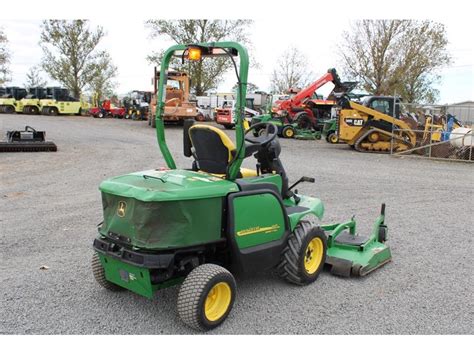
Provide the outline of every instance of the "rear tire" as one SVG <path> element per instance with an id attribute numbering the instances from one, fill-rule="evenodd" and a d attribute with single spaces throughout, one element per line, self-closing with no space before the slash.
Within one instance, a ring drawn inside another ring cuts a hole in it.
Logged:
<path id="1" fill-rule="evenodd" d="M 179 316 L 186 325 L 197 330 L 209 330 L 218 326 L 226 319 L 232 308 L 235 299 L 236 289 L 236 285 L 234 277 L 229 271 L 222 267 L 214 264 L 204 264 L 191 271 L 181 286 L 179 292 L 177 305 Z"/>
<path id="2" fill-rule="evenodd" d="M 293 119 L 297 124 L 299 129 L 305 129 L 307 130 L 312 129 L 313 123 L 312 125 L 312 121 L 310 117 L 306 111 L 304 111 L 296 114 Z"/>
<path id="3" fill-rule="evenodd" d="M 5 109 L 5 113 L 9 114 L 13 114 L 15 111 L 14 107 L 12 106 L 6 106 Z"/>
<path id="4" fill-rule="evenodd" d="M 195 121 L 200 122 L 204 122 L 205 120 L 205 118 L 203 114 L 199 113 L 195 118 Z"/>
<path id="5" fill-rule="evenodd" d="M 306 285 L 316 281 L 325 264 L 327 247 L 325 233 L 321 228 L 308 221 L 303 220 L 299 222 L 288 240 L 288 244 L 283 251 L 281 261 L 277 268 L 279 275 L 288 282 L 300 285 Z"/>
<path id="6" fill-rule="evenodd" d="M 125 291 L 126 289 L 123 288 L 107 280 L 105 276 L 105 271 L 97 254 L 95 252 L 92 258 L 92 271 L 95 279 L 99 285 L 108 290 L 115 292 Z"/>
<path id="7" fill-rule="evenodd" d="M 57 109 L 58 108 L 52 107 L 48 110 L 48 115 L 53 116 L 57 116 L 59 113 Z"/>
<path id="8" fill-rule="evenodd" d="M 38 107 L 34 106 L 31 106 L 29 109 L 29 114 L 36 115 L 40 114 L 39 113 L 39 111 Z"/>

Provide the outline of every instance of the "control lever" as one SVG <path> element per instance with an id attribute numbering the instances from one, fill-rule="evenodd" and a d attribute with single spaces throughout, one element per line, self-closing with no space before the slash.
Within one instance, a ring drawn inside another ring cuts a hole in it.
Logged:
<path id="1" fill-rule="evenodd" d="M 299 180 L 289 187 L 289 190 L 291 190 L 296 186 L 302 182 L 304 182 L 315 183 L 315 179 L 311 177 L 302 176 Z"/>

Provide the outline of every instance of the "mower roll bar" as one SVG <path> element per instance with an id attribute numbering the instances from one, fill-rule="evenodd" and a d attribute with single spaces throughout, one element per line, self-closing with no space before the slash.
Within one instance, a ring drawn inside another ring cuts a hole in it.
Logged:
<path id="1" fill-rule="evenodd" d="M 212 49 L 217 48 L 223 49 L 224 55 L 232 56 L 237 54 L 240 58 L 239 73 L 239 78 L 236 105 L 237 112 L 236 131 L 236 156 L 230 163 L 227 170 L 228 172 L 226 178 L 230 180 L 235 180 L 238 176 L 242 162 L 245 157 L 245 151 L 243 117 L 247 87 L 247 83 L 249 63 L 248 53 L 245 47 L 236 42 L 212 42 L 208 43 L 198 43 L 183 45 L 175 45 L 169 48 L 164 54 L 161 64 L 160 75 L 159 82 L 157 89 L 156 129 L 158 145 L 169 169 L 176 169 L 176 164 L 170 152 L 165 139 L 163 116 L 165 104 L 166 94 L 164 89 L 167 81 L 169 64 L 172 57 L 176 52 L 180 52 L 183 57 L 186 50 L 192 47 L 207 49 L 202 51 L 202 57 L 210 56 L 214 56 Z"/>

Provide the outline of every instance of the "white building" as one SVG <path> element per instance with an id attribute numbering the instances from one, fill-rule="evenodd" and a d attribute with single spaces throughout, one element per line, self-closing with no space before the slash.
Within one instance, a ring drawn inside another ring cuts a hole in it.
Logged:
<path id="1" fill-rule="evenodd" d="M 454 116 L 462 122 L 466 124 L 470 122 L 470 123 L 474 122 L 474 101 L 466 101 L 462 102 L 446 105 L 446 112 L 449 113 Z"/>

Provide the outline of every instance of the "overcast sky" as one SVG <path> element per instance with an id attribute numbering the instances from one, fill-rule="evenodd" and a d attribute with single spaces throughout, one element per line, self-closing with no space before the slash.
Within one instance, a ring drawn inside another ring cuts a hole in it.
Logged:
<path id="1" fill-rule="evenodd" d="M 289 46 L 295 46 L 306 55 L 315 80 L 330 67 L 340 67 L 336 51 L 337 43 L 342 39 L 342 31 L 348 28 L 351 19 L 338 16 L 337 25 L 332 17 L 319 16 L 316 22 L 302 20 L 295 17 L 292 23 L 277 21 L 271 16 L 255 20 L 249 31 L 253 44 L 252 55 L 260 65 L 259 69 L 250 69 L 249 81 L 255 83 L 263 90 L 269 90 L 271 73 L 282 51 Z M 144 24 L 144 19 L 140 18 L 117 21 L 114 16 L 104 16 L 99 20 L 91 20 L 91 27 L 100 24 L 106 30 L 107 35 L 99 46 L 109 51 L 119 71 L 117 93 L 122 94 L 132 90 L 152 90 L 151 79 L 154 66 L 146 61 L 146 56 L 154 50 L 167 47 L 173 44 L 165 39 L 150 39 L 148 30 Z M 474 99 L 474 42 L 471 35 L 473 31 L 466 31 L 466 23 L 455 18 L 448 18 L 440 21 L 446 25 L 449 43 L 449 50 L 454 60 L 451 66 L 443 69 L 441 82 L 438 87 L 440 91 L 440 103 L 451 103 Z M 9 85 L 22 85 L 25 81 L 25 75 L 29 68 L 40 63 L 42 52 L 38 44 L 39 40 L 41 20 L 37 19 L 25 20 L 0 20 L 0 26 L 4 29 L 9 41 L 9 48 L 12 54 L 11 63 L 12 81 Z M 218 91 L 229 91 L 236 81 L 233 74 L 229 72 L 219 86 Z M 326 94 L 330 87 L 320 92 Z"/>

